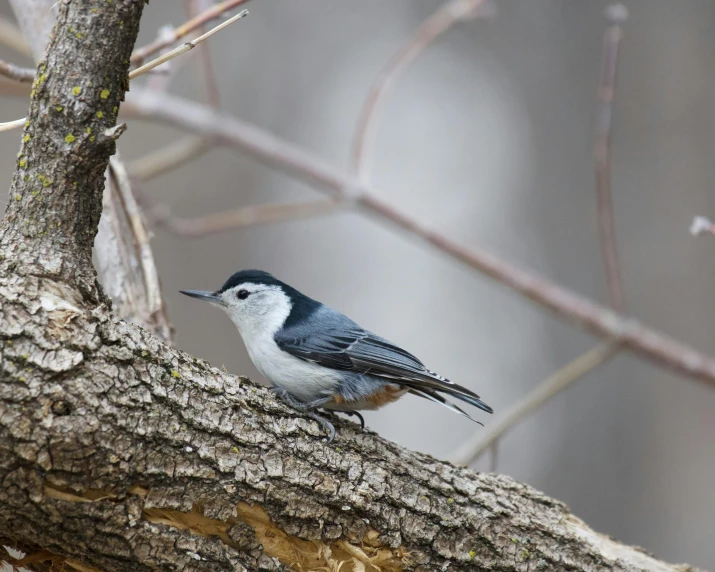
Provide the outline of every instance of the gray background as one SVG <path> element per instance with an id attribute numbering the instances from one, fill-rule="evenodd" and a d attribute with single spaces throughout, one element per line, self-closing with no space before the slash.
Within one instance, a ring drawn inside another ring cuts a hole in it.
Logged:
<path id="1" fill-rule="evenodd" d="M 481 244 L 596 300 L 606 299 L 596 236 L 591 143 L 606 3 L 547 0 L 503 0 L 496 20 L 463 22 L 439 40 L 408 70 L 385 106 L 371 157 L 371 178 L 385 200 L 468 245 Z M 321 218 L 233 231 L 198 239 L 179 238 L 157 230 L 154 248 L 179 347 L 237 373 L 258 377 L 231 323 L 219 312 L 178 295 L 178 288 L 215 289 L 235 270 L 252 266 L 265 269 L 419 355 L 429 367 L 477 391 L 499 412 L 547 375 L 589 347 L 593 340 L 496 284 L 405 235 L 357 213 L 342 213 Z M 704 0 L 633 0 L 622 48 L 614 119 L 613 176 L 617 230 L 626 290 L 632 315 L 714 355 L 715 238 L 692 238 L 687 231 L 693 214 L 715 215 L 713 144 L 715 140 L 715 3 Z M 559 498 L 596 529 L 645 548 L 664 559 L 715 568 L 715 391 L 624 354 L 579 382 L 511 432 L 501 443 L 497 469 Z M 433 0 L 253 0 L 251 16 L 210 40 L 224 109 L 303 146 L 336 165 L 347 167 L 352 133 L 370 82 L 409 34 L 441 4 Z M 198 215 L 236 206 L 314 198 L 317 192 L 228 149 L 212 153 L 140 188 L 184 215 Z M 445 457 L 478 427 L 447 411 L 413 397 L 366 416 L 370 427 L 408 447 Z M 135 158 L 181 135 L 169 128 L 133 119 L 119 146 L 126 159 Z M 145 12 L 140 43 L 151 41 L 160 25 L 184 21 L 182 1 L 152 0 Z M 193 60 L 173 82 L 171 91 L 200 100 L 205 96 Z M 0 178 L 9 184 L 18 146 L 17 131 L 0 136 Z M 22 99 L 0 99 L 3 121 L 23 116 L 27 107 Z M 4 50 L 0 56 L 22 64 L 19 57 Z M 476 466 L 487 469 L 488 457 Z"/>

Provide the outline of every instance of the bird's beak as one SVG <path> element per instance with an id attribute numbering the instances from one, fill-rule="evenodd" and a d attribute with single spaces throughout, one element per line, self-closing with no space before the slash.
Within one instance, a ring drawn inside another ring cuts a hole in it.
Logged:
<path id="1" fill-rule="evenodd" d="M 224 303 L 220 295 L 214 292 L 197 290 L 180 290 L 181 293 L 191 297 L 196 298 L 200 300 L 207 301 L 219 305 L 223 306 Z"/>

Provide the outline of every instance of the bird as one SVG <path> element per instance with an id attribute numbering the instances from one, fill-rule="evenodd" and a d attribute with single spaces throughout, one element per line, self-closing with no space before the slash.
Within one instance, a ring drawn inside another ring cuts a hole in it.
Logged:
<path id="1" fill-rule="evenodd" d="M 239 331 L 251 360 L 260 373 L 271 382 L 273 391 L 282 401 L 320 423 L 328 433 L 328 444 L 334 440 L 335 428 L 330 421 L 315 412 L 321 409 L 358 416 L 364 429 L 364 419 L 358 411 L 379 409 L 409 393 L 439 404 L 480 424 L 446 397 L 455 398 L 488 413 L 494 410 L 475 393 L 426 368 L 420 360 L 397 345 L 363 328 L 342 313 L 307 296 L 265 271 L 248 269 L 235 272 L 217 291 L 181 290 L 182 294 L 211 303 L 224 311 Z"/>

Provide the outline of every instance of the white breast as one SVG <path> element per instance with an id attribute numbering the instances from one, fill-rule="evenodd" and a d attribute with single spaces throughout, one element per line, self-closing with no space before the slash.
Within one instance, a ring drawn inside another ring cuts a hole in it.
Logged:
<path id="1" fill-rule="evenodd" d="M 282 327 L 292 308 L 292 304 L 289 298 L 280 288 L 262 286 L 260 290 L 255 291 L 242 303 L 232 303 L 224 309 L 239 330 L 251 359 L 256 368 L 275 386 L 286 390 L 301 401 L 311 401 L 332 393 L 339 380 L 339 372 L 297 358 L 280 349 L 274 339 L 275 333 Z M 241 286 L 251 290 L 254 285 L 246 284 Z"/>
<path id="2" fill-rule="evenodd" d="M 333 392 L 339 381 L 338 372 L 297 358 L 281 350 L 272 338 L 260 337 L 249 338 L 243 337 L 250 357 L 257 369 L 274 385 L 290 392 L 293 396 L 302 401 L 312 401 Z"/>

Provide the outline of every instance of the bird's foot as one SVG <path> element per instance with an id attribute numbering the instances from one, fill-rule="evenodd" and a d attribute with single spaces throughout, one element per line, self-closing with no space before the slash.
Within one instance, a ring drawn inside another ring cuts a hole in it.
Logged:
<path id="1" fill-rule="evenodd" d="M 327 443 L 329 444 L 333 441 L 335 434 L 335 429 L 332 423 L 326 419 L 316 414 L 313 410 L 320 407 L 332 399 L 330 398 L 323 398 L 308 402 L 303 402 L 298 400 L 287 391 L 280 388 L 272 387 L 271 390 L 278 398 L 291 407 L 301 412 L 312 419 L 318 422 L 324 429 L 328 431 L 329 435 Z"/>
<path id="2" fill-rule="evenodd" d="M 343 411 L 341 412 L 349 416 L 354 416 L 358 417 L 361 426 L 361 430 L 365 430 L 365 421 L 363 416 L 357 411 Z"/>

